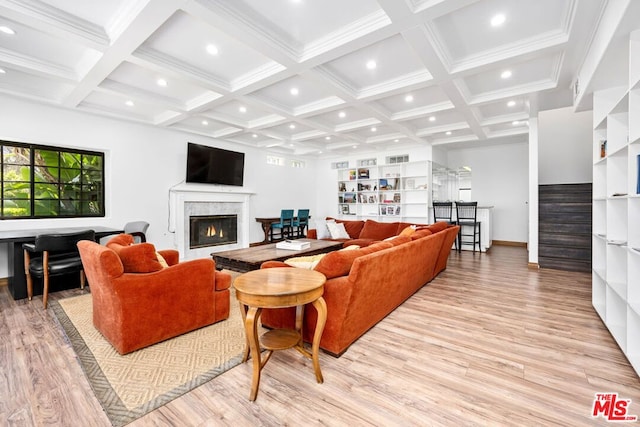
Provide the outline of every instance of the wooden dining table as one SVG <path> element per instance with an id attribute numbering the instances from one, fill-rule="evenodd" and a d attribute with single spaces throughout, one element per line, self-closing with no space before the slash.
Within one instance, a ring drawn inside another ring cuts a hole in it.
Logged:
<path id="1" fill-rule="evenodd" d="M 280 221 L 280 217 L 256 217 L 255 220 L 260 223 L 264 233 L 264 240 L 260 242 L 250 244 L 253 246 L 264 244 L 272 242 L 269 239 L 269 235 L 271 224 L 276 223 Z M 292 219 L 295 221 L 299 218 L 295 217 Z M 311 217 L 309 215 L 309 220 Z"/>

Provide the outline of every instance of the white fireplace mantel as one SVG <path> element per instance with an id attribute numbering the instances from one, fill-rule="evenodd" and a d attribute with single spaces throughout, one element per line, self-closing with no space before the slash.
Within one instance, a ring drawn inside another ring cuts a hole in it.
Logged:
<path id="1" fill-rule="evenodd" d="M 193 259 L 207 257 L 214 251 L 229 250 L 249 247 L 250 238 L 250 197 L 255 193 L 239 187 L 235 188 L 202 184 L 180 184 L 170 189 L 169 231 L 173 232 L 176 247 L 182 259 Z M 208 214 L 233 213 L 238 215 L 238 240 L 236 244 L 189 249 L 189 217 L 192 210 L 197 210 L 197 214 Z"/>

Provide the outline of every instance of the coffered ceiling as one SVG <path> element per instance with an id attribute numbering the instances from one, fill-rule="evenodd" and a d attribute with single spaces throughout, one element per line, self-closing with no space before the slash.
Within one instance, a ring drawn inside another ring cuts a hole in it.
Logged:
<path id="1" fill-rule="evenodd" d="M 486 144 L 528 134 L 528 118 L 540 109 L 571 105 L 571 84 L 587 52 L 607 0 L 108 0 L 0 0 L 0 93 L 72 109 L 213 137 L 244 145 L 268 148 L 293 155 L 329 156 L 361 149 L 384 149 L 432 143 L 442 148 Z"/>

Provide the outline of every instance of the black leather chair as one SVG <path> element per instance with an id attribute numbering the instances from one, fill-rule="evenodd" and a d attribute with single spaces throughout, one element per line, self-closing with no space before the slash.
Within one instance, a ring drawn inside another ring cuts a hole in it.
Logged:
<path id="1" fill-rule="evenodd" d="M 125 224 L 124 229 L 124 234 L 131 234 L 134 238 L 134 243 L 142 243 L 146 242 L 146 232 L 149 226 L 149 223 L 142 221 L 133 221 Z M 102 237 L 99 242 L 102 245 L 106 245 L 108 242 L 110 240 L 118 234 L 115 234 Z"/>
<path id="2" fill-rule="evenodd" d="M 477 202 L 456 202 L 456 211 L 457 219 L 456 221 L 460 228 L 458 236 L 458 251 L 461 251 L 462 244 L 473 244 L 473 252 L 475 252 L 475 246 L 478 245 L 479 252 L 481 252 L 481 223 L 477 221 Z M 471 238 L 465 241 L 464 238 Z"/>
<path id="3" fill-rule="evenodd" d="M 96 241 L 93 229 L 79 232 L 64 234 L 46 234 L 37 236 L 34 243 L 23 243 L 25 273 L 27 281 L 27 287 L 28 299 L 31 300 L 33 295 L 33 277 L 43 278 L 43 303 L 45 310 L 47 306 L 49 285 L 49 277 L 77 272 L 80 272 L 81 289 L 84 289 L 85 279 L 83 267 L 76 243 L 82 240 Z"/>

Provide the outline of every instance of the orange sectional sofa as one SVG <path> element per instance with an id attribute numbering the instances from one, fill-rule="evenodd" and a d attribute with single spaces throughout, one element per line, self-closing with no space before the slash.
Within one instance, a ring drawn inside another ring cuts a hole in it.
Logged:
<path id="1" fill-rule="evenodd" d="M 328 317 L 320 344 L 321 348 L 335 356 L 340 356 L 355 341 L 445 268 L 454 241 L 460 227 L 442 222 L 421 228 L 409 236 L 401 235 L 386 241 L 379 241 L 359 249 L 334 251 L 321 258 L 314 269 L 323 273 L 327 278 L 323 295 L 328 308 Z M 294 328 L 295 308 L 263 310 L 262 324 L 271 328 Z M 317 313 L 311 305 L 305 307 L 304 322 L 304 340 L 310 342 L 313 338 Z M 286 263 L 275 261 L 263 263 L 262 268 L 289 267 Z"/>

